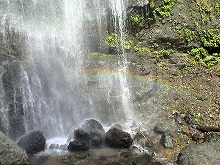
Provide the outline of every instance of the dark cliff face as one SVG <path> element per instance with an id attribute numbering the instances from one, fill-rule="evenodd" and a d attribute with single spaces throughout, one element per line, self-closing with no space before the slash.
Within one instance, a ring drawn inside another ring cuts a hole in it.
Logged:
<path id="1" fill-rule="evenodd" d="M 24 122 L 24 114 L 23 103 L 21 83 L 21 67 L 19 63 L 17 61 L 16 63 L 12 63 L 11 65 L 3 75 L 2 78 L 3 86 L 5 94 L 5 103 L 7 107 L 6 108 L 8 109 L 9 131 L 9 136 L 13 139 L 15 140 L 23 134 L 25 133 Z"/>
<path id="2" fill-rule="evenodd" d="M 20 84 L 21 76 L 21 71 L 20 62 L 15 61 L 21 61 L 23 56 L 25 53 L 25 42 L 24 35 L 20 32 L 16 31 L 16 30 L 13 26 L 12 19 L 10 15 L 4 16 L 4 17 L 0 15 L 0 24 L 3 29 L 0 33 L 0 74 L 2 78 L 2 93 L 4 93 L 4 97 L 2 94 L 2 103 L 1 108 L 5 108 L 5 112 L 1 112 L 0 121 L 0 130 L 6 133 L 8 130 L 8 133 L 12 139 L 16 139 L 24 133 L 23 116 L 24 112 L 23 111 L 22 94 Z M 9 118 L 7 119 L 9 123 L 9 128 L 5 129 L 5 120 L 2 114 L 8 111 Z"/>

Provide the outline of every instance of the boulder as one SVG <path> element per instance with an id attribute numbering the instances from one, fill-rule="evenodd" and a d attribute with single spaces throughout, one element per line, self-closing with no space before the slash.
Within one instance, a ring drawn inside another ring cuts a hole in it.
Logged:
<path id="1" fill-rule="evenodd" d="M 86 120 L 86 122 L 82 124 L 80 128 L 90 133 L 92 132 L 96 132 L 99 133 L 104 136 L 105 132 L 105 131 L 102 125 L 101 124 L 101 123 L 94 119 L 88 119 L 90 120 Z"/>
<path id="2" fill-rule="evenodd" d="M 28 157 L 25 151 L 15 143 L 9 138 L 0 131 L 0 164 L 3 165 L 28 165 L 30 164 L 28 158 Z"/>
<path id="3" fill-rule="evenodd" d="M 32 155 L 44 150 L 46 145 L 46 140 L 43 134 L 43 132 L 38 130 L 39 131 L 33 131 L 29 133 L 26 135 L 25 135 L 19 140 L 18 145 L 22 147 L 27 153 L 28 154 Z"/>
<path id="4" fill-rule="evenodd" d="M 72 152 L 75 151 L 85 151 L 89 149 L 89 147 L 88 143 L 84 142 L 86 141 L 73 140 L 75 141 L 70 141 L 69 145 L 67 146 L 68 150 Z"/>
<path id="5" fill-rule="evenodd" d="M 90 133 L 91 137 L 91 146 L 100 146 L 102 143 L 103 139 L 103 135 L 98 132 L 92 132 Z"/>
<path id="6" fill-rule="evenodd" d="M 191 144 L 182 150 L 178 156 L 178 161 L 179 165 L 215 165 L 220 164 L 220 141 L 216 141 L 214 142 L 198 144 Z"/>
<path id="7" fill-rule="evenodd" d="M 110 146 L 110 147 L 117 148 L 127 148 L 131 146 L 133 141 L 130 134 L 119 129 L 115 128 L 112 129 L 111 129 L 106 133 L 105 140 L 106 144 Z"/>
<path id="8" fill-rule="evenodd" d="M 76 139 L 74 140 L 86 142 L 89 146 L 97 146 L 101 145 L 102 142 L 104 138 L 105 132 L 105 131 L 100 123 L 94 119 L 88 119 L 90 120 L 86 120 L 86 122 L 81 125 L 78 129 L 74 130 L 74 133 L 70 132 L 68 139 L 68 143 L 71 140 Z"/>
<path id="9" fill-rule="evenodd" d="M 115 124 L 111 126 L 111 129 L 116 128 L 122 130 L 123 130 L 123 127 L 119 124 Z"/>
<path id="10" fill-rule="evenodd" d="M 85 142 L 89 143 L 91 139 L 91 136 L 89 132 L 83 129 L 79 128 L 76 130 L 74 130 L 74 139 L 81 141 L 85 141 Z"/>

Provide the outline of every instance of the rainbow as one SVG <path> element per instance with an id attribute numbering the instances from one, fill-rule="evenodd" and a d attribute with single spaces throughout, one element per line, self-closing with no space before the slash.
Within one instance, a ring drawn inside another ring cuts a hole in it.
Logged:
<path id="1" fill-rule="evenodd" d="M 186 88 L 179 86 L 181 85 L 176 85 L 170 84 L 167 82 L 160 80 L 156 80 L 155 77 L 154 77 L 150 75 L 142 75 L 132 72 L 121 75 L 119 73 L 116 69 L 114 70 L 110 69 L 96 68 L 92 68 L 85 70 L 85 74 L 90 77 L 99 77 L 107 79 L 112 77 L 117 78 L 118 78 L 119 80 L 120 76 L 124 76 L 124 77 L 140 81 L 145 81 L 148 83 L 153 83 L 165 89 L 168 89 L 178 91 L 178 93 L 181 93 L 187 95 L 189 94 L 189 92 Z"/>

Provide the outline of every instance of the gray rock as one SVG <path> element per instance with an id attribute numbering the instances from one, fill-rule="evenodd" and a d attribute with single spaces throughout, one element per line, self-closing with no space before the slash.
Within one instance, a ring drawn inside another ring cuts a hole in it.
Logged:
<path id="1" fill-rule="evenodd" d="M 89 147 L 88 143 L 87 143 L 84 141 L 73 140 L 75 141 L 71 141 L 67 147 L 69 151 L 73 152 L 74 151 L 85 151 L 89 149 Z"/>
<path id="2" fill-rule="evenodd" d="M 52 144 L 48 146 L 50 147 L 49 148 L 50 150 L 59 149 L 59 144 Z"/>
<path id="3" fill-rule="evenodd" d="M 111 129 L 116 128 L 122 130 L 123 130 L 122 126 L 119 124 L 115 124 L 111 126 Z"/>
<path id="4" fill-rule="evenodd" d="M 196 122 L 193 116 L 188 112 L 187 111 L 184 118 L 187 124 L 190 124 L 195 125 L 196 123 Z"/>
<path id="5" fill-rule="evenodd" d="M 91 137 L 90 133 L 83 129 L 79 128 L 76 130 L 74 130 L 74 138 L 75 140 L 84 141 L 88 143 L 91 141 Z"/>
<path id="6" fill-rule="evenodd" d="M 212 142 L 219 141 L 220 139 L 220 135 L 217 133 L 213 132 L 209 132 L 205 134 L 205 139 L 204 137 L 205 142 Z"/>
<path id="7" fill-rule="evenodd" d="M 86 120 L 86 122 L 82 124 L 80 128 L 88 132 L 97 132 L 101 134 L 102 135 L 106 134 L 105 133 L 105 131 L 102 125 L 101 124 L 101 123 L 94 119 L 88 119 L 90 120 Z"/>
<path id="8" fill-rule="evenodd" d="M 151 163 L 152 159 L 152 157 L 148 154 L 145 153 L 145 154 L 140 155 L 136 157 L 135 162 L 137 164 L 147 164 Z"/>
<path id="9" fill-rule="evenodd" d="M 205 143 L 199 144 L 191 144 L 185 148 L 181 151 L 178 157 L 178 161 L 179 165 L 215 165 L 220 164 L 220 141 L 216 141 L 216 142 Z"/>
<path id="10" fill-rule="evenodd" d="M 168 133 L 164 133 L 161 138 L 161 144 L 166 148 L 173 148 L 172 138 L 170 134 Z"/>
<path id="11" fill-rule="evenodd" d="M 131 146 L 133 141 L 133 140 L 130 135 L 130 134 L 119 129 L 115 128 L 111 129 L 106 133 L 105 140 L 108 146 L 109 145 L 110 147 L 117 148 L 127 148 Z"/>
<path id="12" fill-rule="evenodd" d="M 0 164 L 3 165 L 28 165 L 30 164 L 26 152 L 9 138 L 0 131 Z"/>
<path id="13" fill-rule="evenodd" d="M 101 145 L 102 142 L 104 138 L 105 132 L 105 131 L 100 123 L 94 119 L 88 119 L 90 120 L 86 120 L 86 122 L 82 124 L 79 128 L 70 133 L 67 141 L 69 142 L 69 141 L 74 139 L 75 140 L 85 142 L 90 146 L 97 146 Z"/>
<path id="14" fill-rule="evenodd" d="M 19 140 L 18 145 L 22 147 L 27 153 L 28 154 L 32 155 L 44 150 L 46 146 L 46 140 L 43 134 L 43 132 L 38 130 L 39 131 L 33 131 L 24 136 Z"/>
<path id="15" fill-rule="evenodd" d="M 177 128 L 178 127 L 176 122 L 172 120 L 165 118 L 162 119 L 158 122 L 154 128 L 154 132 L 158 134 L 164 134 L 170 132 L 168 133 L 174 134 L 172 133 L 176 132 Z"/>
<path id="16" fill-rule="evenodd" d="M 91 137 L 91 145 L 92 147 L 96 146 L 100 146 L 102 143 L 104 136 L 103 138 L 103 134 L 102 136 L 99 132 L 92 132 L 90 133 Z"/>
<path id="17" fill-rule="evenodd" d="M 67 151 L 67 145 L 65 144 L 63 145 L 62 146 L 61 144 L 60 149 L 65 151 L 66 149 Z"/>

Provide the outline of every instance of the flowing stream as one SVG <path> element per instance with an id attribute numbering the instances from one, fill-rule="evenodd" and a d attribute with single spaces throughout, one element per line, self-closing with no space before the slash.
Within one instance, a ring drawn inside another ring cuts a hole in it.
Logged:
<path id="1" fill-rule="evenodd" d="M 1 108 L 4 115 L 4 126 L 6 131 L 9 135 L 13 133 L 14 139 L 29 131 L 38 129 L 43 130 L 45 134 L 48 138 L 55 137 L 61 137 L 67 135 L 72 126 L 77 126 L 85 119 L 90 118 L 94 118 L 109 126 L 114 123 L 125 123 L 130 122 L 135 119 L 133 112 L 134 108 L 131 99 L 131 94 L 129 86 L 129 80 L 126 76 L 128 68 L 128 62 L 124 48 L 125 32 L 124 22 L 126 14 L 126 8 L 127 4 L 126 0 L 95 0 L 91 1 L 85 0 L 0 0 L 0 19 L 3 42 L 11 49 L 14 48 L 9 44 L 12 42 L 18 42 L 18 51 L 13 54 L 19 54 L 19 58 L 9 61 L 12 63 L 8 69 L 2 76 L 3 81 L 0 87 L 2 91 L 2 96 Z M 114 63 L 103 61 L 96 61 L 88 55 L 94 52 L 106 52 L 105 38 L 108 29 L 112 26 L 119 39 L 118 46 L 120 50 L 118 54 L 118 61 Z M 116 74 L 117 76 L 110 74 L 105 76 L 99 74 L 103 71 Z M 90 74 L 89 70 L 96 68 L 96 74 Z M 109 19 L 111 19 L 113 24 L 109 24 Z M 7 81 L 13 81 L 10 86 Z M 6 92 L 7 96 L 3 96 Z"/>

